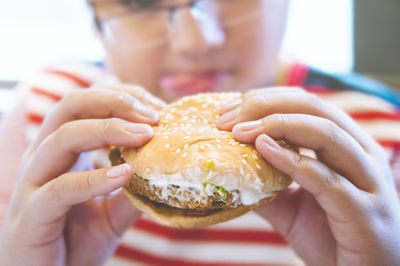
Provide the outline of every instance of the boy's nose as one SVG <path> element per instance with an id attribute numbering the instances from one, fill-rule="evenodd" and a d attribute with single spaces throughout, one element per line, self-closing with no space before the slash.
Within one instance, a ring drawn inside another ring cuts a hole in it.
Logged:
<path id="1" fill-rule="evenodd" d="M 225 42 L 225 34 L 218 20 L 212 16 L 194 8 L 187 7 L 185 8 L 178 9 L 171 14 L 171 20 L 169 24 L 170 43 L 171 43 L 172 50 L 185 56 L 200 56 L 210 51 L 221 47 Z"/>

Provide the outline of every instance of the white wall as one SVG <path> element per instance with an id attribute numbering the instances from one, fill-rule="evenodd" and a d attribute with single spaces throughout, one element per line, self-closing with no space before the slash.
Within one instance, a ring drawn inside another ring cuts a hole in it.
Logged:
<path id="1" fill-rule="evenodd" d="M 2 0 L 0 4 L 0 80 L 18 80 L 34 70 L 42 66 L 59 61 L 74 60 L 99 60 L 102 55 L 101 49 L 93 38 L 92 33 L 89 13 L 85 6 L 85 0 Z M 292 0 L 292 7 L 285 46 L 287 50 L 298 58 L 313 65 L 330 71 L 341 72 L 348 71 L 352 64 L 351 16 L 351 0 Z"/>

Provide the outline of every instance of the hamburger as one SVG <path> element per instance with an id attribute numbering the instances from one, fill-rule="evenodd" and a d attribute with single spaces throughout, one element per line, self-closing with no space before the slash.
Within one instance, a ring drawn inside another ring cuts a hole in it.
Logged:
<path id="1" fill-rule="evenodd" d="M 249 211 L 272 200 L 278 192 L 290 185 L 291 179 L 264 161 L 253 145 L 240 143 L 235 140 L 231 132 L 218 130 L 216 123 L 218 116 L 217 107 L 226 101 L 241 98 L 241 93 L 205 93 L 192 96 L 187 96 L 172 103 L 160 112 L 160 118 L 158 123 L 154 128 L 154 136 L 148 143 L 139 148 L 125 147 L 112 147 L 109 156 L 113 165 L 121 164 L 126 162 L 132 166 L 134 173 L 128 184 L 123 187 L 124 191 L 133 205 L 158 223 L 173 227 L 190 227 L 210 225 L 229 220 L 244 214 Z M 282 142 L 281 145 L 288 145 Z"/>

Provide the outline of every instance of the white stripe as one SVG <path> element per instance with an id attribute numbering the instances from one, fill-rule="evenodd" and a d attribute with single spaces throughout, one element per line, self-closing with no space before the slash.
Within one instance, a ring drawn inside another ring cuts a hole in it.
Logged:
<path id="1" fill-rule="evenodd" d="M 360 122 L 358 122 L 361 127 L 371 136 L 377 140 L 395 140 L 400 141 L 400 123 L 396 121 L 380 120 L 373 120 L 375 121 L 364 122 L 366 121 Z"/>
<path id="2" fill-rule="evenodd" d="M 392 104 L 378 97 L 358 92 L 346 91 L 348 92 L 340 92 L 332 94 L 323 94 L 318 96 L 330 103 L 349 113 L 356 112 L 369 112 L 373 111 L 388 112 L 392 112 L 396 109 Z"/>
<path id="3" fill-rule="evenodd" d="M 37 137 L 38 136 L 40 127 L 35 125 L 28 125 L 26 131 L 25 130 L 26 135 L 26 139 L 27 139 L 29 143 L 32 143 Z"/>
<path id="4" fill-rule="evenodd" d="M 211 229 L 236 229 L 240 230 L 241 229 L 262 230 L 269 231 L 273 231 L 273 229 L 271 225 L 264 219 L 260 217 L 260 216 L 253 212 L 249 212 L 249 213 L 226 222 L 215 225 L 208 227 Z"/>
<path id="5" fill-rule="evenodd" d="M 136 230 L 130 230 L 123 236 L 122 243 L 128 246 L 132 246 L 147 253 L 172 259 L 177 258 L 187 260 L 203 262 L 208 262 L 233 263 L 238 262 L 259 263 L 278 263 L 296 265 L 303 265 L 302 261 L 298 258 L 292 250 L 287 247 L 283 247 L 271 245 L 253 244 L 246 244 L 240 243 L 236 244 L 228 243 L 217 243 L 209 242 L 207 243 L 191 241 L 172 241 Z"/>
<path id="6" fill-rule="evenodd" d="M 103 80 L 107 80 L 111 78 L 110 74 L 102 70 L 101 68 L 91 64 L 88 64 L 76 62 L 74 63 L 65 64 L 53 66 L 52 65 L 51 70 L 59 70 L 65 72 L 70 73 L 90 83 L 96 82 L 100 82 Z"/>
<path id="7" fill-rule="evenodd" d="M 69 79 L 64 77 L 58 76 L 58 75 L 46 72 L 40 72 L 28 82 L 33 87 L 37 87 L 45 91 L 62 96 L 64 95 L 70 91 L 74 88 L 79 88 L 79 87 L 76 83 Z"/>
<path id="8" fill-rule="evenodd" d="M 31 93 L 27 99 L 26 102 L 26 110 L 28 113 L 32 113 L 45 117 L 55 106 L 57 102 L 46 97 L 38 94 Z"/>

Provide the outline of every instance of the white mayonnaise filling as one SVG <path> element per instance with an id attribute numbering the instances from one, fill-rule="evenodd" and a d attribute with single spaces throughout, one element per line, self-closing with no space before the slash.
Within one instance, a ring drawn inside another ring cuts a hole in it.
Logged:
<path id="1" fill-rule="evenodd" d="M 201 202 L 201 201 L 206 200 L 207 196 L 203 190 L 203 180 L 206 173 L 199 167 L 191 167 L 193 168 L 188 168 L 181 172 L 170 174 L 151 174 L 143 175 L 142 178 L 149 180 L 150 185 L 154 185 L 162 190 L 160 197 L 163 199 L 168 200 L 168 196 L 172 196 L 177 199 L 181 201 L 188 201 L 187 196 L 184 195 L 183 191 L 190 191 L 191 195 L 191 199 Z M 221 173 L 213 172 L 210 178 L 210 182 L 218 180 L 214 184 L 220 186 L 233 195 L 233 202 L 237 203 L 237 205 L 241 204 L 246 205 L 252 205 L 257 203 L 262 199 L 273 196 L 273 193 L 264 193 L 259 186 L 248 187 L 253 189 L 251 190 L 238 188 L 240 184 L 229 184 L 228 180 L 239 180 L 240 178 L 233 176 L 233 173 Z M 170 189 L 166 189 L 172 185 L 179 186 L 174 195 L 171 195 Z M 235 192 L 239 190 L 239 193 Z"/>

